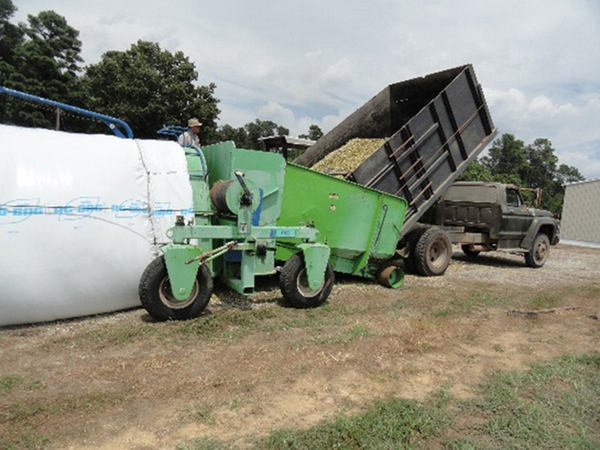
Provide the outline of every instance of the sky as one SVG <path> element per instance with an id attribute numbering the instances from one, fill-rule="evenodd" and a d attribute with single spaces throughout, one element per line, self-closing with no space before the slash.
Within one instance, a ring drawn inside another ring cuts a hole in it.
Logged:
<path id="1" fill-rule="evenodd" d="M 216 84 L 215 96 L 220 100 L 219 125 L 242 126 L 257 119 L 270 120 L 289 129 L 292 136 L 307 133 L 310 125 L 317 124 L 325 133 L 390 84 L 471 63 L 479 80 L 499 136 L 507 132 L 529 144 L 537 138 L 550 138 L 560 163 L 575 166 L 586 179 L 600 178 L 600 1 L 596 0 L 295 0 L 192 0 L 182 1 L 134 0 L 120 1 L 12 0 L 18 10 L 11 22 L 23 22 L 29 15 L 50 9 L 65 17 L 70 26 L 80 31 L 84 65 L 98 63 L 103 53 L 112 50 L 125 51 L 140 39 L 159 43 L 163 50 L 181 51 L 197 66 L 199 85 Z"/>

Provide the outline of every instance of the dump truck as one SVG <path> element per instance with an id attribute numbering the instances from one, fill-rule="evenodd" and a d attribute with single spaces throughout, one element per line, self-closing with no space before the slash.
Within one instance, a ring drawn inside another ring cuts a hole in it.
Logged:
<path id="1" fill-rule="evenodd" d="M 406 267 L 424 276 L 442 276 L 449 264 L 452 252 L 452 244 L 448 232 L 439 226 L 423 226 L 420 221 L 446 191 L 492 140 L 497 133 L 472 65 L 468 64 L 425 76 L 389 85 L 334 128 L 294 161 L 298 165 L 310 168 L 354 139 L 380 139 L 382 143 L 376 150 L 362 159 L 353 169 L 342 172 L 330 169 L 329 174 L 339 176 L 348 181 L 402 198 L 407 201 L 407 210 L 402 223 L 398 223 L 397 254 L 403 258 Z"/>
<path id="2" fill-rule="evenodd" d="M 556 245 L 559 241 L 560 222 L 552 212 L 528 206 L 522 194 L 524 189 L 512 184 L 480 182 L 456 182 L 442 196 L 436 205 L 434 223 L 444 228 L 448 233 L 452 243 L 460 245 L 464 253 L 470 257 L 476 257 L 480 252 L 501 251 L 522 254 L 528 266 L 534 268 L 542 267 L 548 259 L 551 245 Z M 539 189 L 533 203 L 539 207 Z"/>

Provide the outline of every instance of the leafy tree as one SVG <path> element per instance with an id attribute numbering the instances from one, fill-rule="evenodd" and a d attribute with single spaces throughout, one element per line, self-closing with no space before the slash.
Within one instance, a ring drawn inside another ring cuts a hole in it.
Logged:
<path id="1" fill-rule="evenodd" d="M 490 171 L 489 167 L 481 162 L 476 158 L 459 177 L 457 181 L 484 181 L 489 182 L 494 181 Z"/>
<path id="2" fill-rule="evenodd" d="M 319 140 L 324 134 L 320 127 L 317 125 L 313 124 L 311 125 L 310 125 L 308 134 L 305 134 L 299 135 L 299 138 L 305 139 L 309 139 L 315 141 Z"/>
<path id="3" fill-rule="evenodd" d="M 207 86 L 195 86 L 198 75 L 194 65 L 180 50 L 174 54 L 160 48 L 159 44 L 139 40 L 126 51 L 110 51 L 105 53 L 99 63 L 87 67 L 83 80 L 90 97 L 90 109 L 122 119 L 130 125 L 136 137 L 145 138 L 156 138 L 157 131 L 165 124 L 187 124 L 188 118 L 197 117 L 203 124 L 200 134 L 201 144 L 213 140 L 216 132 L 216 121 L 220 112 L 217 106 L 219 100 L 214 97 L 216 85 L 212 83 Z"/>
<path id="4" fill-rule="evenodd" d="M 9 76 L 14 70 L 14 51 L 22 42 L 24 33 L 19 27 L 10 23 L 9 19 L 14 15 L 17 10 L 11 0 L 0 0 L 0 85 L 5 85 Z"/>
<path id="5" fill-rule="evenodd" d="M 577 168 L 563 164 L 558 165 L 558 158 L 550 140 L 543 138 L 539 138 L 529 145 L 509 134 L 504 134 L 501 138 L 495 141 L 489 151 L 489 155 L 473 162 L 461 176 L 460 180 L 469 180 L 492 181 L 516 184 L 523 187 L 538 188 L 542 189 L 542 207 L 557 213 L 561 213 L 564 196 L 564 183 L 585 180 Z"/>
<path id="6" fill-rule="evenodd" d="M 78 31 L 69 26 L 65 18 L 52 11 L 44 11 L 35 16 L 29 15 L 27 24 L 21 23 L 16 29 L 5 21 L 14 11 L 9 1 L 2 0 L 4 27 L 10 34 L 2 37 L 2 43 L 11 42 L 13 52 L 3 50 L 8 56 L 1 70 L 4 84 L 8 87 L 21 91 L 62 102 L 74 104 L 81 103 L 82 98 L 78 75 L 81 70 L 79 63 L 83 62 L 80 56 L 81 48 Z M 4 121 L 21 125 L 48 127 L 54 127 L 54 111 L 47 115 L 37 106 L 30 106 L 25 103 L 7 102 Z"/>
<path id="7" fill-rule="evenodd" d="M 488 156 L 482 157 L 480 162 L 484 165 L 487 166 L 495 181 L 509 183 L 513 183 L 519 185 L 524 183 L 521 174 L 528 170 L 526 165 L 528 165 L 524 142 L 517 139 L 511 134 L 503 134 L 501 138 L 494 141 L 488 152 Z"/>
<path id="8" fill-rule="evenodd" d="M 247 123 L 244 127 L 234 128 L 229 125 L 224 125 L 216 134 L 213 142 L 225 141 L 230 140 L 235 142 L 236 147 L 257 150 L 267 150 L 261 138 L 272 136 L 288 136 L 290 130 L 271 121 L 264 121 L 257 119 L 253 122 Z"/>

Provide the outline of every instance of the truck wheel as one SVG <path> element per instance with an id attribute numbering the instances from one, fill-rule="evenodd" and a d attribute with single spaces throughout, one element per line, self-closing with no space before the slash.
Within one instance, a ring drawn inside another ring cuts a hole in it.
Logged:
<path id="1" fill-rule="evenodd" d="M 475 257 L 479 255 L 480 253 L 480 251 L 473 250 L 471 244 L 464 244 L 460 246 L 464 254 L 470 257 Z"/>
<path id="2" fill-rule="evenodd" d="M 547 260 L 549 255 L 550 248 L 550 244 L 548 236 L 540 232 L 536 237 L 533 243 L 531 248 L 528 252 L 524 254 L 526 264 L 530 267 L 535 268 L 539 268 L 543 266 Z"/>
<path id="3" fill-rule="evenodd" d="M 417 224 L 409 233 L 406 238 L 406 245 L 408 248 L 408 256 L 404 260 L 404 268 L 406 272 L 412 274 L 417 273 L 415 262 L 415 257 L 416 245 L 421 237 L 430 227 L 422 224 Z"/>
<path id="4" fill-rule="evenodd" d="M 213 289 L 213 280 L 209 269 L 204 264 L 199 267 L 196 279 L 190 297 L 183 301 L 175 299 L 172 292 L 165 261 L 163 256 L 152 261 L 147 267 L 141 277 L 139 288 L 139 295 L 142 305 L 153 319 L 160 321 L 173 320 L 187 320 L 197 317 L 204 311 L 210 299 Z"/>
<path id="5" fill-rule="evenodd" d="M 443 230 L 437 227 L 433 227 L 428 229 L 424 232 L 416 243 L 414 255 L 415 269 L 420 275 L 427 276 L 438 276 L 443 275 L 449 265 L 452 253 L 452 245 L 448 234 Z"/>
<path id="6" fill-rule="evenodd" d="M 292 306 L 296 308 L 313 308 L 322 305 L 327 299 L 331 292 L 334 282 L 334 273 L 330 263 L 327 264 L 324 282 L 319 289 L 313 290 L 309 287 L 307 277 L 304 258 L 301 253 L 296 253 L 283 265 L 280 275 L 280 283 L 281 291 L 285 300 Z"/>

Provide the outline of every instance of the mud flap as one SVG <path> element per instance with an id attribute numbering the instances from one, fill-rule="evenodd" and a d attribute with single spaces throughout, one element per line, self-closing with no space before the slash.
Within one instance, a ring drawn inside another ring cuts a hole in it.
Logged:
<path id="1" fill-rule="evenodd" d="M 197 276 L 199 265 L 199 261 L 194 261 L 189 264 L 187 262 L 201 255 L 200 249 L 194 246 L 174 244 L 167 244 L 161 250 L 163 251 L 170 283 L 172 294 L 177 300 L 187 300 L 192 293 L 193 287 Z"/>
<path id="2" fill-rule="evenodd" d="M 307 277 L 310 289 L 317 290 L 323 285 L 324 281 L 326 268 L 329 261 L 330 249 L 328 245 L 316 243 L 303 243 L 296 246 L 301 249 L 303 253 Z"/>

